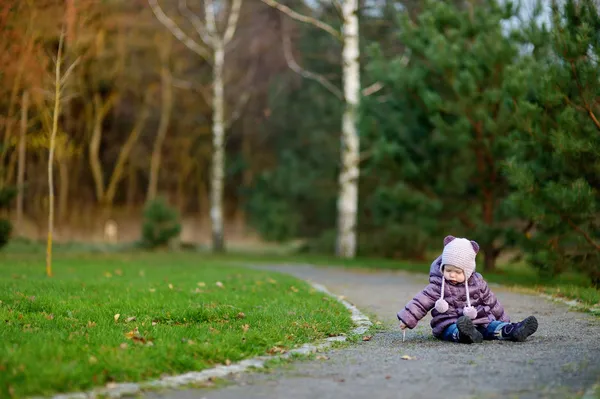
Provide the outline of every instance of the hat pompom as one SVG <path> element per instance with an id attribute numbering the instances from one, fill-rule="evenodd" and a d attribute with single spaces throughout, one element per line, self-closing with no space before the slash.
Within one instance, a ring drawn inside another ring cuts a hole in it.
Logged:
<path id="1" fill-rule="evenodd" d="M 435 309 L 440 313 L 444 313 L 448 310 L 449 306 L 447 302 L 442 298 L 441 298 L 437 300 L 435 304 Z"/>
<path id="2" fill-rule="evenodd" d="M 473 320 L 474 318 L 475 320 L 477 316 L 477 312 L 476 309 L 472 306 L 468 306 L 463 309 L 463 314 Z"/>

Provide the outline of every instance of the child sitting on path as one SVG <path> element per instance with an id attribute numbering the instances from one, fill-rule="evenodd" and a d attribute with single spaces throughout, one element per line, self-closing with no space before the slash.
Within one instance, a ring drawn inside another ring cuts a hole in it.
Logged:
<path id="1" fill-rule="evenodd" d="M 538 322 L 534 316 L 530 316 L 518 323 L 511 323 L 502 306 L 479 273 L 475 273 L 476 264 L 475 259 L 480 247 L 475 241 L 447 236 L 444 240 L 444 249 L 442 255 L 433 262 L 430 269 L 429 285 L 412 299 L 397 315 L 402 330 L 415 328 L 418 322 L 431 310 L 433 318 L 431 324 L 434 337 L 443 340 L 464 343 L 480 343 L 484 340 L 509 340 L 522 342 L 537 330 Z"/>

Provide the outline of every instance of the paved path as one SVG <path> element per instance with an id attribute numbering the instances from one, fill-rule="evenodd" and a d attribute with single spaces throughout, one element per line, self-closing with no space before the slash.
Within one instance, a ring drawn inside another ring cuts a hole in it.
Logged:
<path id="1" fill-rule="evenodd" d="M 406 341 L 402 343 L 402 333 L 396 327 L 395 313 L 427 283 L 427 275 L 413 275 L 401 272 L 379 272 L 300 266 L 279 266 L 274 269 L 323 284 L 332 292 L 345 297 L 370 316 L 375 316 L 386 327 L 369 341 L 327 353 L 328 360 L 300 361 L 271 373 L 247 373 L 232 378 L 232 384 L 220 389 L 195 389 L 150 393 L 146 397 L 183 399 L 194 398 L 218 399 L 241 398 L 289 399 L 366 398 L 378 399 L 391 398 L 458 398 L 481 399 L 504 398 L 554 398 L 559 399 L 578 398 L 600 378 L 600 318 L 571 311 L 565 306 L 538 297 L 515 294 L 491 285 L 513 320 L 519 320 L 533 313 L 539 319 L 539 330 L 524 343 L 488 341 L 478 345 L 469 345 L 441 342 L 432 338 L 429 326 L 430 316 L 423 319 L 415 330 L 407 330 Z M 402 355 L 414 356 L 417 360 L 401 360 Z"/>

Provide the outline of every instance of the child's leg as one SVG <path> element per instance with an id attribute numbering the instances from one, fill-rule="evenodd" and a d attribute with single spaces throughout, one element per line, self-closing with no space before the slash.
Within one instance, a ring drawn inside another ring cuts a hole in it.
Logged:
<path id="1" fill-rule="evenodd" d="M 441 336 L 439 337 L 441 340 L 453 342 L 459 342 L 459 332 L 456 323 L 452 323 L 454 324 L 449 325 L 443 332 Z"/>
<path id="2" fill-rule="evenodd" d="M 537 330 L 538 326 L 537 319 L 533 316 L 531 316 L 518 323 L 509 323 L 498 321 L 493 321 L 486 326 L 478 326 L 477 329 L 482 334 L 484 339 L 489 340 L 510 340 L 520 342 L 524 341 Z"/>
<path id="3" fill-rule="evenodd" d="M 482 335 L 484 340 L 493 340 L 508 339 L 502 335 L 502 330 L 505 326 L 511 324 L 506 322 L 496 321 L 491 321 L 487 326 L 483 325 L 477 325 L 477 329 Z"/>
<path id="4" fill-rule="evenodd" d="M 514 341 L 521 342 L 525 341 L 529 336 L 536 332 L 538 327 L 538 323 L 537 319 L 533 316 L 529 316 L 520 322 L 516 323 L 511 323 L 507 325 L 502 328 L 502 335 L 505 339 L 509 339 Z"/>

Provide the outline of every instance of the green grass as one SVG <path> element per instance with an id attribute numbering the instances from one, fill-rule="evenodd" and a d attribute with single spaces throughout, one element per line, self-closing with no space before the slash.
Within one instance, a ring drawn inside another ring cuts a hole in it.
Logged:
<path id="1" fill-rule="evenodd" d="M 202 369 L 266 353 L 275 353 L 302 343 L 348 331 L 352 326 L 348 311 L 334 300 L 312 289 L 308 284 L 288 276 L 232 266 L 222 259 L 194 254 L 125 254 L 59 255 L 54 262 L 54 278 L 44 277 L 44 258 L 38 255 L 9 253 L 0 253 L 0 397 L 39 395 L 84 390 L 110 382 L 149 380 L 170 374 Z"/>

